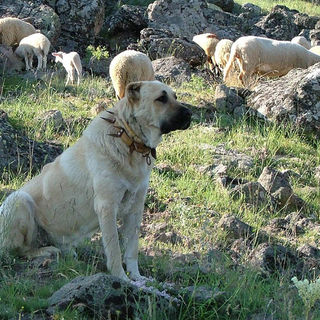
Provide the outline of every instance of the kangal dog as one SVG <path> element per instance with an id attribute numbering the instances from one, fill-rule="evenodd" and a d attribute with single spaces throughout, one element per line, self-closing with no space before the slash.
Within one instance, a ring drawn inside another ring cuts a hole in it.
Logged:
<path id="1" fill-rule="evenodd" d="M 138 239 L 146 192 L 148 187 L 150 173 L 156 153 L 155 149 L 160 142 L 162 135 L 174 130 L 189 128 L 192 113 L 176 100 L 175 94 L 168 86 L 157 81 L 143 81 L 128 84 L 125 96 L 109 111 L 103 111 L 91 123 L 77 142 L 57 157 L 55 161 L 45 166 L 40 174 L 36 176 L 20 189 L 9 196 L 0 207 L 0 248 L 11 250 L 22 256 L 32 257 L 47 255 L 65 250 L 82 239 L 91 235 L 100 228 L 109 272 L 125 280 L 129 280 L 123 268 L 120 247 L 117 223 L 121 224 L 119 230 L 124 251 L 123 259 L 130 278 L 135 280 L 141 278 L 138 267 Z"/>

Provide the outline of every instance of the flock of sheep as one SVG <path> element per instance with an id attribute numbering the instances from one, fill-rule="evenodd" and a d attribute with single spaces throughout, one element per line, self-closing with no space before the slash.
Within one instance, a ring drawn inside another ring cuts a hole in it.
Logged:
<path id="1" fill-rule="evenodd" d="M 284 75 L 294 68 L 306 68 L 320 61 L 320 46 L 311 47 L 311 43 L 305 38 L 301 36 L 296 37 L 289 41 L 279 41 L 262 37 L 250 36 L 241 37 L 234 42 L 228 39 L 219 39 L 214 33 L 204 33 L 193 36 L 193 40 L 205 51 L 210 68 L 218 67 L 223 73 L 223 80 L 227 81 L 231 72 L 236 73 L 243 86 L 248 86 L 254 75 L 279 76 Z M 18 45 L 13 53 L 16 57 L 25 61 L 26 70 L 32 69 L 33 56 L 36 56 L 38 61 L 37 70 L 46 70 L 47 58 L 51 44 L 48 38 L 37 30 L 29 23 L 17 18 L 8 17 L 0 19 L 0 43 L 9 46 Z M 118 99 L 123 98 L 126 86 L 129 82 L 151 80 L 155 79 L 154 72 L 151 61 L 145 54 L 132 50 L 127 50 L 115 56 L 110 65 L 109 72 Z M 80 83 L 82 68 L 79 54 L 75 52 L 65 53 L 60 51 L 52 53 L 56 62 L 61 62 L 67 72 L 66 85 L 74 82 L 77 72 L 77 84 Z"/>
<path id="2" fill-rule="evenodd" d="M 311 43 L 304 37 L 298 36 L 289 41 L 279 41 L 267 38 L 254 36 L 247 36 L 241 37 L 234 42 L 230 40 L 226 39 L 219 40 L 215 34 L 211 33 L 205 33 L 193 36 L 193 41 L 197 43 L 205 52 L 207 56 L 209 64 L 212 68 L 216 65 L 223 73 L 224 82 L 228 80 L 231 71 L 239 72 L 239 79 L 244 86 L 248 86 L 254 75 L 277 76 L 281 76 L 287 74 L 291 69 L 298 68 L 306 68 L 320 61 L 320 46 L 311 47 Z"/>

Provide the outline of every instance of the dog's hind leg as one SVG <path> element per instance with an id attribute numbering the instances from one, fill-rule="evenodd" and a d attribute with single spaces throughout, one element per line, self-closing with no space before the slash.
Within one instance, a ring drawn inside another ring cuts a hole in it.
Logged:
<path id="1" fill-rule="evenodd" d="M 16 252 L 18 255 L 23 256 L 31 257 L 47 255 L 57 252 L 58 249 L 53 247 L 35 248 L 36 244 L 35 243 L 38 227 L 35 218 L 35 212 L 36 206 L 32 198 L 28 193 L 22 191 L 18 191 L 11 194 L 5 201 L 0 208 L 0 249 Z"/>

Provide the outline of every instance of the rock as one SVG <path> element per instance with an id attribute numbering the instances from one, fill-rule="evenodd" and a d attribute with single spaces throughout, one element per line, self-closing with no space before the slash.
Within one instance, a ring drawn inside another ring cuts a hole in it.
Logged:
<path id="1" fill-rule="evenodd" d="M 211 3 L 219 7 L 224 11 L 228 12 L 232 12 L 232 11 L 234 7 L 234 1 L 232 0 L 208 0 L 208 3 Z"/>
<path id="2" fill-rule="evenodd" d="M 232 215 L 224 215 L 220 220 L 217 226 L 219 228 L 220 228 L 228 233 L 228 237 L 232 238 L 233 239 L 244 238 L 249 239 L 247 238 L 252 238 L 254 234 L 251 226 L 243 222 L 234 216 Z"/>
<path id="3" fill-rule="evenodd" d="M 297 128 L 306 133 L 314 133 L 320 136 L 320 62 L 306 69 L 295 69 L 290 71 L 286 76 L 273 80 L 263 81 L 254 88 L 247 100 L 247 105 L 257 111 L 258 116 L 277 123 L 289 122 Z"/>
<path id="4" fill-rule="evenodd" d="M 66 126 L 66 124 L 62 116 L 62 113 L 58 110 L 51 110 L 47 111 L 38 117 L 38 119 L 41 123 L 41 127 L 44 129 L 48 126 L 50 126 L 51 127 L 53 131 L 57 132 L 62 129 Z"/>
<path id="5" fill-rule="evenodd" d="M 25 68 L 25 64 L 14 54 L 12 49 L 11 47 L 6 45 L 0 44 L 0 70 L 1 74 L 6 73 L 11 73 L 15 71 L 20 71 Z M 1 86 L 1 81 L 0 84 Z"/>
<path id="6" fill-rule="evenodd" d="M 262 11 L 260 7 L 251 3 L 246 3 L 241 6 L 241 13 L 247 18 L 252 18 L 259 17 L 262 13 Z"/>
<path id="7" fill-rule="evenodd" d="M 234 88 L 230 88 L 225 85 L 221 84 L 223 85 L 217 85 L 215 92 L 215 106 L 218 112 L 229 113 L 233 113 L 235 109 L 236 108 L 241 107 L 244 103 L 244 99 L 238 95 L 236 89 Z"/>
<path id="8" fill-rule="evenodd" d="M 314 29 L 310 31 L 310 35 L 311 45 L 314 46 L 319 46 L 320 44 L 320 28 L 317 28 L 318 29 Z M 320 25 L 318 26 L 320 27 Z"/>
<path id="9" fill-rule="evenodd" d="M 62 151 L 62 146 L 51 143 L 42 143 L 30 139 L 21 132 L 13 128 L 11 124 L 9 123 L 7 115 L 4 111 L 0 111 L 0 172 L 8 171 L 17 174 L 26 173 L 31 171 L 34 173 L 40 170 L 45 164 L 53 161 Z"/>
<path id="10" fill-rule="evenodd" d="M 75 0 L 50 0 L 50 6 L 54 8 L 60 19 L 61 25 L 61 33 L 64 36 L 59 38 L 57 45 L 60 50 L 69 52 L 72 51 L 77 51 L 81 56 L 88 44 L 93 44 L 103 25 L 105 14 L 104 0 L 96 0 L 92 1 L 82 0 L 77 1 Z"/>
<path id="11" fill-rule="evenodd" d="M 102 273 L 100 273 L 90 276 L 81 276 L 74 279 L 55 292 L 49 299 L 49 307 L 46 311 L 51 315 L 59 310 L 72 309 L 77 309 L 79 313 L 88 316 L 101 319 L 116 319 L 117 317 L 121 319 L 135 319 L 140 318 L 148 312 L 150 298 L 155 303 L 158 316 L 170 319 L 175 319 L 176 310 L 175 306 L 179 301 L 165 293 L 151 287 L 146 287 L 138 282 L 134 282 L 128 283 L 116 277 Z"/>
<path id="12" fill-rule="evenodd" d="M 300 273 L 303 266 L 303 262 L 287 248 L 281 245 L 271 245 L 266 243 L 262 243 L 255 249 L 250 253 L 249 260 L 250 264 L 254 267 L 262 271 L 269 273 L 282 273 L 286 271 L 290 268 L 292 273 Z M 294 265 L 295 270 L 291 269 Z"/>
<path id="13" fill-rule="evenodd" d="M 233 197 L 237 198 L 242 197 L 245 202 L 252 205 L 256 206 L 269 205 L 274 205 L 274 200 L 270 195 L 263 187 L 259 182 L 249 182 L 247 183 L 238 185 L 233 188 L 230 193 L 232 197 Z"/>
<path id="14" fill-rule="evenodd" d="M 189 64 L 183 60 L 173 57 L 166 57 L 168 58 L 163 58 L 152 61 L 153 68 L 155 72 L 155 76 L 157 80 L 167 83 L 172 83 L 180 84 L 187 81 L 190 81 L 191 79 L 192 72 Z"/>
<path id="15" fill-rule="evenodd" d="M 41 0 L 29 1 L 17 0 L 13 2 L 10 0 L 2 0 L 0 6 L 0 17 L 11 16 L 19 18 L 24 19 L 28 18 L 28 22 L 34 25 L 36 29 L 40 29 L 43 34 L 47 36 L 53 46 L 60 36 L 61 28 L 60 20 L 53 8 L 45 4 Z"/>
<path id="16" fill-rule="evenodd" d="M 183 288 L 182 293 L 183 296 L 189 300 L 191 299 L 198 303 L 206 303 L 210 300 L 220 304 L 224 302 L 225 301 L 227 297 L 225 292 L 221 291 L 217 288 L 212 289 L 211 287 L 205 286 L 188 286 L 190 287 Z"/>
<path id="17" fill-rule="evenodd" d="M 280 40 L 285 40 L 289 41 L 295 36 L 299 33 L 298 27 L 294 22 L 294 14 L 299 12 L 295 10 L 291 10 L 286 7 L 281 5 L 277 5 L 272 9 L 270 13 L 261 19 L 256 25 L 257 27 L 261 28 L 266 36 L 273 39 Z"/>
<path id="18" fill-rule="evenodd" d="M 102 33 L 107 35 L 109 44 L 111 50 L 124 50 L 130 43 L 134 43 L 139 40 L 140 32 L 143 28 L 146 28 L 148 24 L 148 20 L 146 16 L 146 8 L 144 7 L 128 5 L 122 5 L 119 10 L 112 15 L 106 18 L 103 28 Z"/>
<path id="19" fill-rule="evenodd" d="M 173 56 L 179 59 L 183 59 L 192 66 L 196 66 L 203 65 L 206 60 L 206 56 L 204 50 L 195 43 L 184 38 L 184 39 L 168 36 L 161 32 L 161 30 L 157 30 L 150 28 L 148 28 L 141 31 L 141 39 L 137 44 L 133 44 L 128 47 L 128 49 L 133 49 L 144 52 L 153 60 L 170 56 Z"/>

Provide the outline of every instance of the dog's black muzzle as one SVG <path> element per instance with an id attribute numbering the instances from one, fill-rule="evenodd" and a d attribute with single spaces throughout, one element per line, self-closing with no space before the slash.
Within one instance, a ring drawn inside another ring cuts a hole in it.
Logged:
<path id="1" fill-rule="evenodd" d="M 160 128 L 162 134 L 166 134 L 172 131 L 177 130 L 183 130 L 187 129 L 190 125 L 192 112 L 187 108 L 182 106 L 181 106 L 171 118 L 161 123 Z"/>

